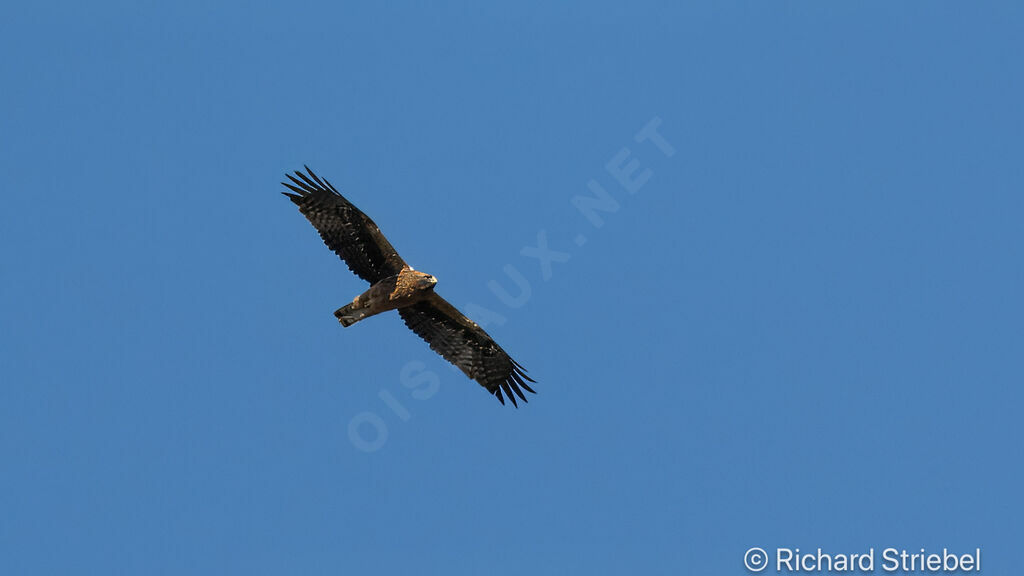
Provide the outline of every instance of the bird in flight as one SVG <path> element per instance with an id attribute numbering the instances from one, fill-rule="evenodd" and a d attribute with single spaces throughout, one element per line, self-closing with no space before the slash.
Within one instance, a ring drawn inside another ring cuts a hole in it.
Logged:
<path id="1" fill-rule="evenodd" d="M 317 176 L 306 166 L 306 174 L 296 170 L 295 175 L 285 174 L 292 183 L 282 182 L 292 192 L 284 192 L 319 233 L 327 247 L 336 253 L 357 276 L 370 283 L 370 288 L 333 313 L 345 328 L 363 319 L 395 309 L 407 326 L 429 344 L 432 349 L 504 403 L 503 392 L 517 408 L 516 396 L 527 402 L 523 390 L 535 393 L 526 382 L 536 383 L 526 373 L 525 369 L 508 355 L 483 329 L 435 292 L 436 278 L 429 274 L 415 270 L 402 259 L 372 220 L 340 194 L 328 181 Z"/>

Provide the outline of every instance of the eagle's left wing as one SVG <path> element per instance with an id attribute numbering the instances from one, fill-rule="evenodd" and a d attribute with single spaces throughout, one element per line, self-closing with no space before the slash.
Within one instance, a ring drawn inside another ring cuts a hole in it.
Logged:
<path id="1" fill-rule="evenodd" d="M 503 391 L 516 407 L 517 402 L 513 392 L 526 402 L 522 389 L 535 393 L 526 382 L 535 382 L 526 373 L 524 368 L 513 360 L 480 326 L 470 320 L 439 295 L 432 292 L 429 297 L 413 305 L 399 309 L 399 313 L 407 326 L 427 342 L 434 351 L 459 368 L 470 378 L 477 381 L 504 404 Z"/>

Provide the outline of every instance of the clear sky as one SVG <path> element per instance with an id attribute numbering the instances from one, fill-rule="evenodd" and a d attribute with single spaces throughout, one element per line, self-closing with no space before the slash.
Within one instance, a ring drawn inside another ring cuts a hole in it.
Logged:
<path id="1" fill-rule="evenodd" d="M 752 546 L 850 553 L 885 549 L 982 551 L 985 574 L 1020 571 L 1024 317 L 1022 9 L 1018 3 L 537 3 L 485 8 L 474 2 L 360 6 L 338 3 L 185 2 L 21 3 L 6 9 L 1 27 L 0 157 L 4 190 L 0 219 L 0 572 L 6 575 L 229 574 L 744 574 L 743 553 Z M 435 355 L 391 313 L 342 329 L 331 313 L 366 288 L 323 244 L 280 190 L 284 174 L 307 163 L 377 222 L 408 262 L 439 277 L 438 292 L 474 316 L 539 381 L 527 406 L 504 406 Z"/>

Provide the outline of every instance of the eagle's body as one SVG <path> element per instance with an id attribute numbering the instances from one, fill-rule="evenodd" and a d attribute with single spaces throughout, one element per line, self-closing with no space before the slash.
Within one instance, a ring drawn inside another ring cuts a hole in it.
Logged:
<path id="1" fill-rule="evenodd" d="M 407 307 L 426 298 L 436 285 L 436 280 L 433 276 L 405 267 L 396 275 L 378 281 L 362 294 L 358 296 L 349 304 L 335 311 L 335 315 L 345 327 L 367 317 L 391 310 Z"/>
<path id="2" fill-rule="evenodd" d="M 526 382 L 534 382 L 516 362 L 477 324 L 465 316 L 435 292 L 436 279 L 432 276 L 415 270 L 405 263 L 371 219 L 347 200 L 328 182 L 318 177 L 306 166 L 307 175 L 300 172 L 287 176 L 292 183 L 282 183 L 294 193 L 284 192 L 318 231 L 325 244 L 341 258 L 355 274 L 370 283 L 370 288 L 334 313 L 342 325 L 347 327 L 365 318 L 396 309 L 406 325 L 429 344 L 431 348 L 493 394 L 504 404 L 503 392 L 516 406 L 516 396 L 526 401 L 523 390 L 535 393 Z"/>

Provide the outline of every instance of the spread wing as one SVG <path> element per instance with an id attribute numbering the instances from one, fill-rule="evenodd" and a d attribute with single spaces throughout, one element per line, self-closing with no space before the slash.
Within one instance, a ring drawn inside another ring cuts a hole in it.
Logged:
<path id="1" fill-rule="evenodd" d="M 477 381 L 504 404 L 503 392 L 517 406 L 513 392 L 526 402 L 522 389 L 535 393 L 526 382 L 536 382 L 527 376 L 524 368 L 513 360 L 480 326 L 470 320 L 440 296 L 432 292 L 429 297 L 413 305 L 399 309 L 399 313 L 406 325 L 427 342 L 434 351 L 459 368 L 470 378 Z"/>
<path id="2" fill-rule="evenodd" d="M 294 172 L 297 177 L 287 175 L 293 184 L 281 183 L 295 193 L 285 193 L 317 230 L 326 245 L 340 257 L 356 275 L 372 284 L 399 273 L 406 265 L 373 221 L 346 199 L 325 179 L 321 179 L 307 167 L 308 176 L 299 171 Z"/>

